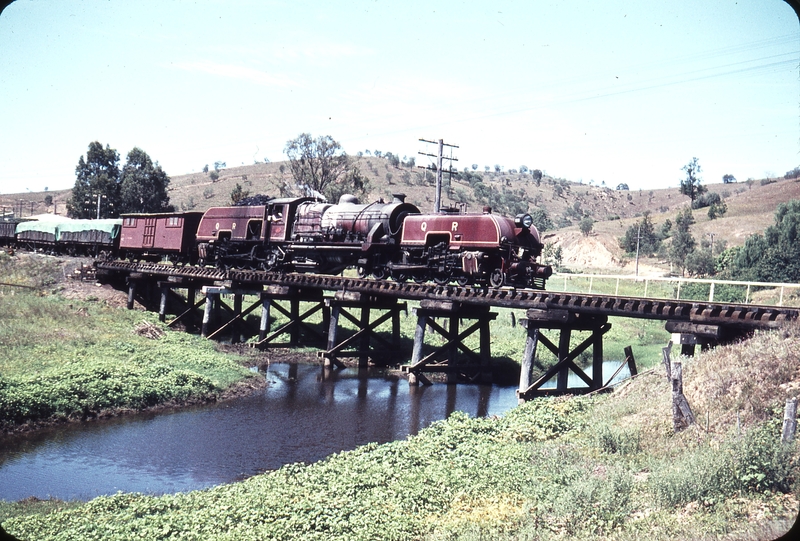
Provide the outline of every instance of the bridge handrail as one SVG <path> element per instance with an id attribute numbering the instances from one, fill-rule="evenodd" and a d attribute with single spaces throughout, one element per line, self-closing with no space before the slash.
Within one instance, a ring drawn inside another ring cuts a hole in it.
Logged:
<path id="1" fill-rule="evenodd" d="M 647 293 L 649 282 L 677 282 L 678 284 L 675 300 L 680 300 L 680 293 L 681 283 L 695 283 L 710 284 L 710 288 L 708 302 L 714 302 L 715 284 L 722 285 L 747 286 L 745 304 L 750 304 L 751 287 L 780 288 L 780 294 L 777 306 L 783 306 L 784 295 L 785 289 L 800 289 L 800 283 L 788 283 L 745 281 L 722 280 L 680 277 L 676 276 L 662 277 L 627 275 L 595 274 L 556 273 L 549 279 L 547 289 L 552 291 L 561 276 L 564 280 L 564 288 L 559 291 L 567 292 L 571 290 L 567 288 L 567 280 L 572 278 L 581 279 L 589 279 L 589 288 L 587 293 L 591 294 L 594 278 L 616 280 L 616 286 L 615 295 L 618 295 L 620 280 L 644 282 L 645 286 L 642 297 L 648 297 Z"/>

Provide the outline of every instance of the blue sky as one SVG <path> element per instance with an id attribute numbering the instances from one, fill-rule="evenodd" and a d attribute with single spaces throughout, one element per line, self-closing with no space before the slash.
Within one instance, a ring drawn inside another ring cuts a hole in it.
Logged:
<path id="1" fill-rule="evenodd" d="M 698 156 L 706 183 L 721 181 L 722 174 L 731 173 L 739 180 L 782 174 L 800 164 L 800 22 L 790 6 L 781 0 L 565 1 L 387 1 L 381 0 L 315 1 L 199 0 L 195 2 L 137 1 L 18 0 L 0 14 L 0 193 L 71 188 L 78 159 L 95 139 L 118 150 L 122 160 L 135 145 L 143 149 L 172 176 L 200 170 L 204 165 L 224 160 L 229 166 L 284 160 L 285 142 L 303 132 L 334 137 L 349 154 L 367 149 L 417 157 L 417 164 L 427 161 L 416 153 L 434 151 L 418 139 L 442 140 L 455 146 L 456 167 L 502 165 L 506 170 L 526 165 L 569 180 L 647 189 L 677 186 L 685 163 Z"/>

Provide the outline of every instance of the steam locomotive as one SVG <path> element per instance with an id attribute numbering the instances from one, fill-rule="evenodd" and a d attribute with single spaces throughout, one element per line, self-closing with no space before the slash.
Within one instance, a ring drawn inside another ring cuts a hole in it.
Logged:
<path id="1" fill-rule="evenodd" d="M 121 258 L 140 261 L 170 260 L 176 264 L 263 270 L 277 272 L 308 272 L 324 274 L 338 274 L 348 267 L 355 267 L 360 276 L 371 275 L 375 278 L 446 284 L 454 281 L 460 285 L 507 286 L 543 289 L 553 269 L 537 262 L 543 247 L 530 215 L 524 214 L 511 218 L 493 214 L 487 207 L 480 215 L 449 212 L 423 215 L 415 205 L 405 202 L 403 194 L 396 194 L 392 201 L 361 204 L 353 195 L 344 195 L 337 204 L 324 203 L 309 197 L 270 199 L 263 204 L 211 208 L 204 212 L 184 212 L 149 214 L 123 214 L 118 234 L 104 236 L 103 253 L 112 253 Z M 51 251 L 66 251 L 57 234 L 48 240 Z M 87 239 L 93 239 L 91 232 L 82 234 Z"/>

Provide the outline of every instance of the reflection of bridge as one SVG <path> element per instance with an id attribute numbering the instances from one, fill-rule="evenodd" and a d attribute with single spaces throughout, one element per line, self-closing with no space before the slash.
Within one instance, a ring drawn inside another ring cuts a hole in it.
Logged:
<path id="1" fill-rule="evenodd" d="M 364 367 L 370 357 L 374 362 L 395 363 L 401 342 L 399 315 L 407 306 L 399 300 L 417 300 L 420 304 L 411 360 L 403 366 L 411 383 L 428 382 L 426 372 L 446 373 L 448 380 L 487 381 L 491 376 L 489 323 L 497 316 L 492 306 L 527 310 L 524 321 L 528 334 L 520 383 L 521 398 L 547 393 L 579 392 L 567 389 L 567 379 L 570 369 L 587 384 L 580 393 L 605 387 L 602 375 L 602 337 L 610 328 L 608 316 L 665 320 L 667 331 L 680 334 L 685 353 L 693 351 L 694 344 L 706 346 L 733 340 L 759 328 L 776 328 L 786 321 L 798 319 L 800 309 L 752 305 L 529 290 L 497 289 L 394 282 L 309 274 L 282 275 L 256 271 L 115 262 L 97 262 L 97 275 L 103 281 L 127 281 L 130 308 L 137 297 L 145 306 L 158 307 L 161 318 L 165 321 L 168 302 L 182 307 L 169 325 L 198 326 L 204 336 L 216 337 L 228 334 L 234 342 L 244 335 L 259 335 L 255 347 L 278 346 L 277 338 L 289 337 L 283 345 L 300 345 L 300 336 L 326 344 L 320 354 L 326 365 L 344 366 L 340 358 L 356 356 Z M 530 384 L 531 365 L 539 343 L 554 353 L 558 362 L 539 379 Z M 591 347 L 593 354 L 591 378 L 573 361 Z M 270 328 L 270 311 L 273 307 L 284 314 L 289 321 L 274 330 Z M 261 307 L 260 329 L 249 329 L 248 314 Z M 343 316 L 359 329 L 346 338 L 338 323 Z M 571 332 L 587 332 L 591 335 L 574 348 L 570 346 Z M 433 347 L 425 342 L 426 329 L 441 336 L 443 344 Z M 378 326 L 392 319 L 391 340 L 377 333 Z M 539 333 L 540 328 L 560 331 L 557 345 Z M 463 343 L 465 339 L 477 332 L 480 340 L 477 353 Z M 540 387 L 552 377 L 558 377 L 555 391 L 545 391 Z M 322 328 L 309 324 L 309 316 L 322 312 Z M 243 310 L 243 298 L 254 295 L 258 300 Z M 233 296 L 233 307 L 224 303 L 221 296 Z M 472 323 L 464 331 L 458 325 L 465 320 Z M 205 294 L 197 303 L 194 298 L 199 289 Z M 183 288 L 187 291 L 185 298 L 175 292 Z M 222 309 L 230 316 L 222 323 Z M 383 346 L 384 354 L 370 344 Z M 204 305 L 201 324 L 198 311 Z M 310 307 L 301 313 L 301 303 Z"/>

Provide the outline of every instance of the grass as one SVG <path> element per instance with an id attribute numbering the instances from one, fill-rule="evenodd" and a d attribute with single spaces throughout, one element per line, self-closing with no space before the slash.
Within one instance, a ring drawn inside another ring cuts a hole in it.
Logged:
<path id="1" fill-rule="evenodd" d="M 739 401 L 719 403 L 718 422 L 672 433 L 670 422 L 670 385 L 657 373 L 640 376 L 611 395 L 533 400 L 499 418 L 470 418 L 458 412 L 405 440 L 382 445 L 370 444 L 311 465 L 295 464 L 241 482 L 201 491 L 156 497 L 123 493 L 82 503 L 36 502 L 0 505 L 0 518 L 6 530 L 22 539 L 432 539 L 621 539 L 770 539 L 787 531 L 798 510 L 798 446 L 780 444 L 781 401 L 800 381 L 796 357 L 784 361 L 784 347 L 795 351 L 800 345 L 800 331 L 795 327 L 781 332 L 761 333 L 741 346 L 745 354 L 760 353 L 748 363 L 741 363 L 734 348 L 719 348 L 686 362 L 685 383 L 693 407 L 701 407 L 700 392 L 713 396 L 717 389 L 709 379 L 718 367 L 736 363 L 741 365 L 724 378 L 745 402 L 762 405 L 741 418 L 741 435 L 732 423 Z M 743 384 L 785 365 L 796 370 L 760 380 L 761 389 Z"/>
<path id="2" fill-rule="evenodd" d="M 94 302 L 67 300 L 45 288 L 33 290 L 2 287 L 0 291 L 0 429 L 13 430 L 24 424 L 106 415 L 122 409 L 141 409 L 168 404 L 213 400 L 234 385 L 250 378 L 252 374 L 234 358 L 216 351 L 213 343 L 187 334 L 170 332 L 154 340 L 134 332 L 142 323 L 158 328 L 157 315 L 118 309 L 99 301 Z"/>
<path id="3" fill-rule="evenodd" d="M 770 539 L 784 533 L 798 514 L 800 460 L 797 443 L 782 445 L 779 439 L 784 401 L 800 392 L 800 326 L 788 326 L 779 331 L 758 333 L 750 340 L 684 359 L 684 391 L 699 423 L 675 435 L 671 423 L 671 387 L 659 370 L 645 373 L 607 395 L 536 399 L 499 417 L 472 419 L 458 412 L 407 439 L 382 445 L 370 444 L 309 465 L 295 464 L 239 482 L 205 490 L 157 497 L 122 493 L 82 502 L 38 501 L 0 502 L 0 522 L 5 530 L 23 540 L 34 539 L 327 539 L 592 539 Z M 153 315 L 119 310 L 101 302 L 66 301 L 44 290 L 0 290 L 0 411 L 19 411 L 21 395 L 29 408 L 61 407 L 49 416 L 79 416 L 115 407 L 147 407 L 147 390 L 166 388 L 176 402 L 215 393 L 250 373 L 207 341 L 172 331 L 154 341 L 133 332 L 142 321 L 157 326 Z M 657 321 L 615 319 L 603 352 L 614 359 L 625 345 L 632 345 L 640 368 L 658 364 L 665 333 Z M 526 333 L 511 324 L 510 311 L 501 311 L 491 330 L 495 352 L 518 360 Z M 415 327 L 416 317 L 401 317 L 404 334 Z"/>

